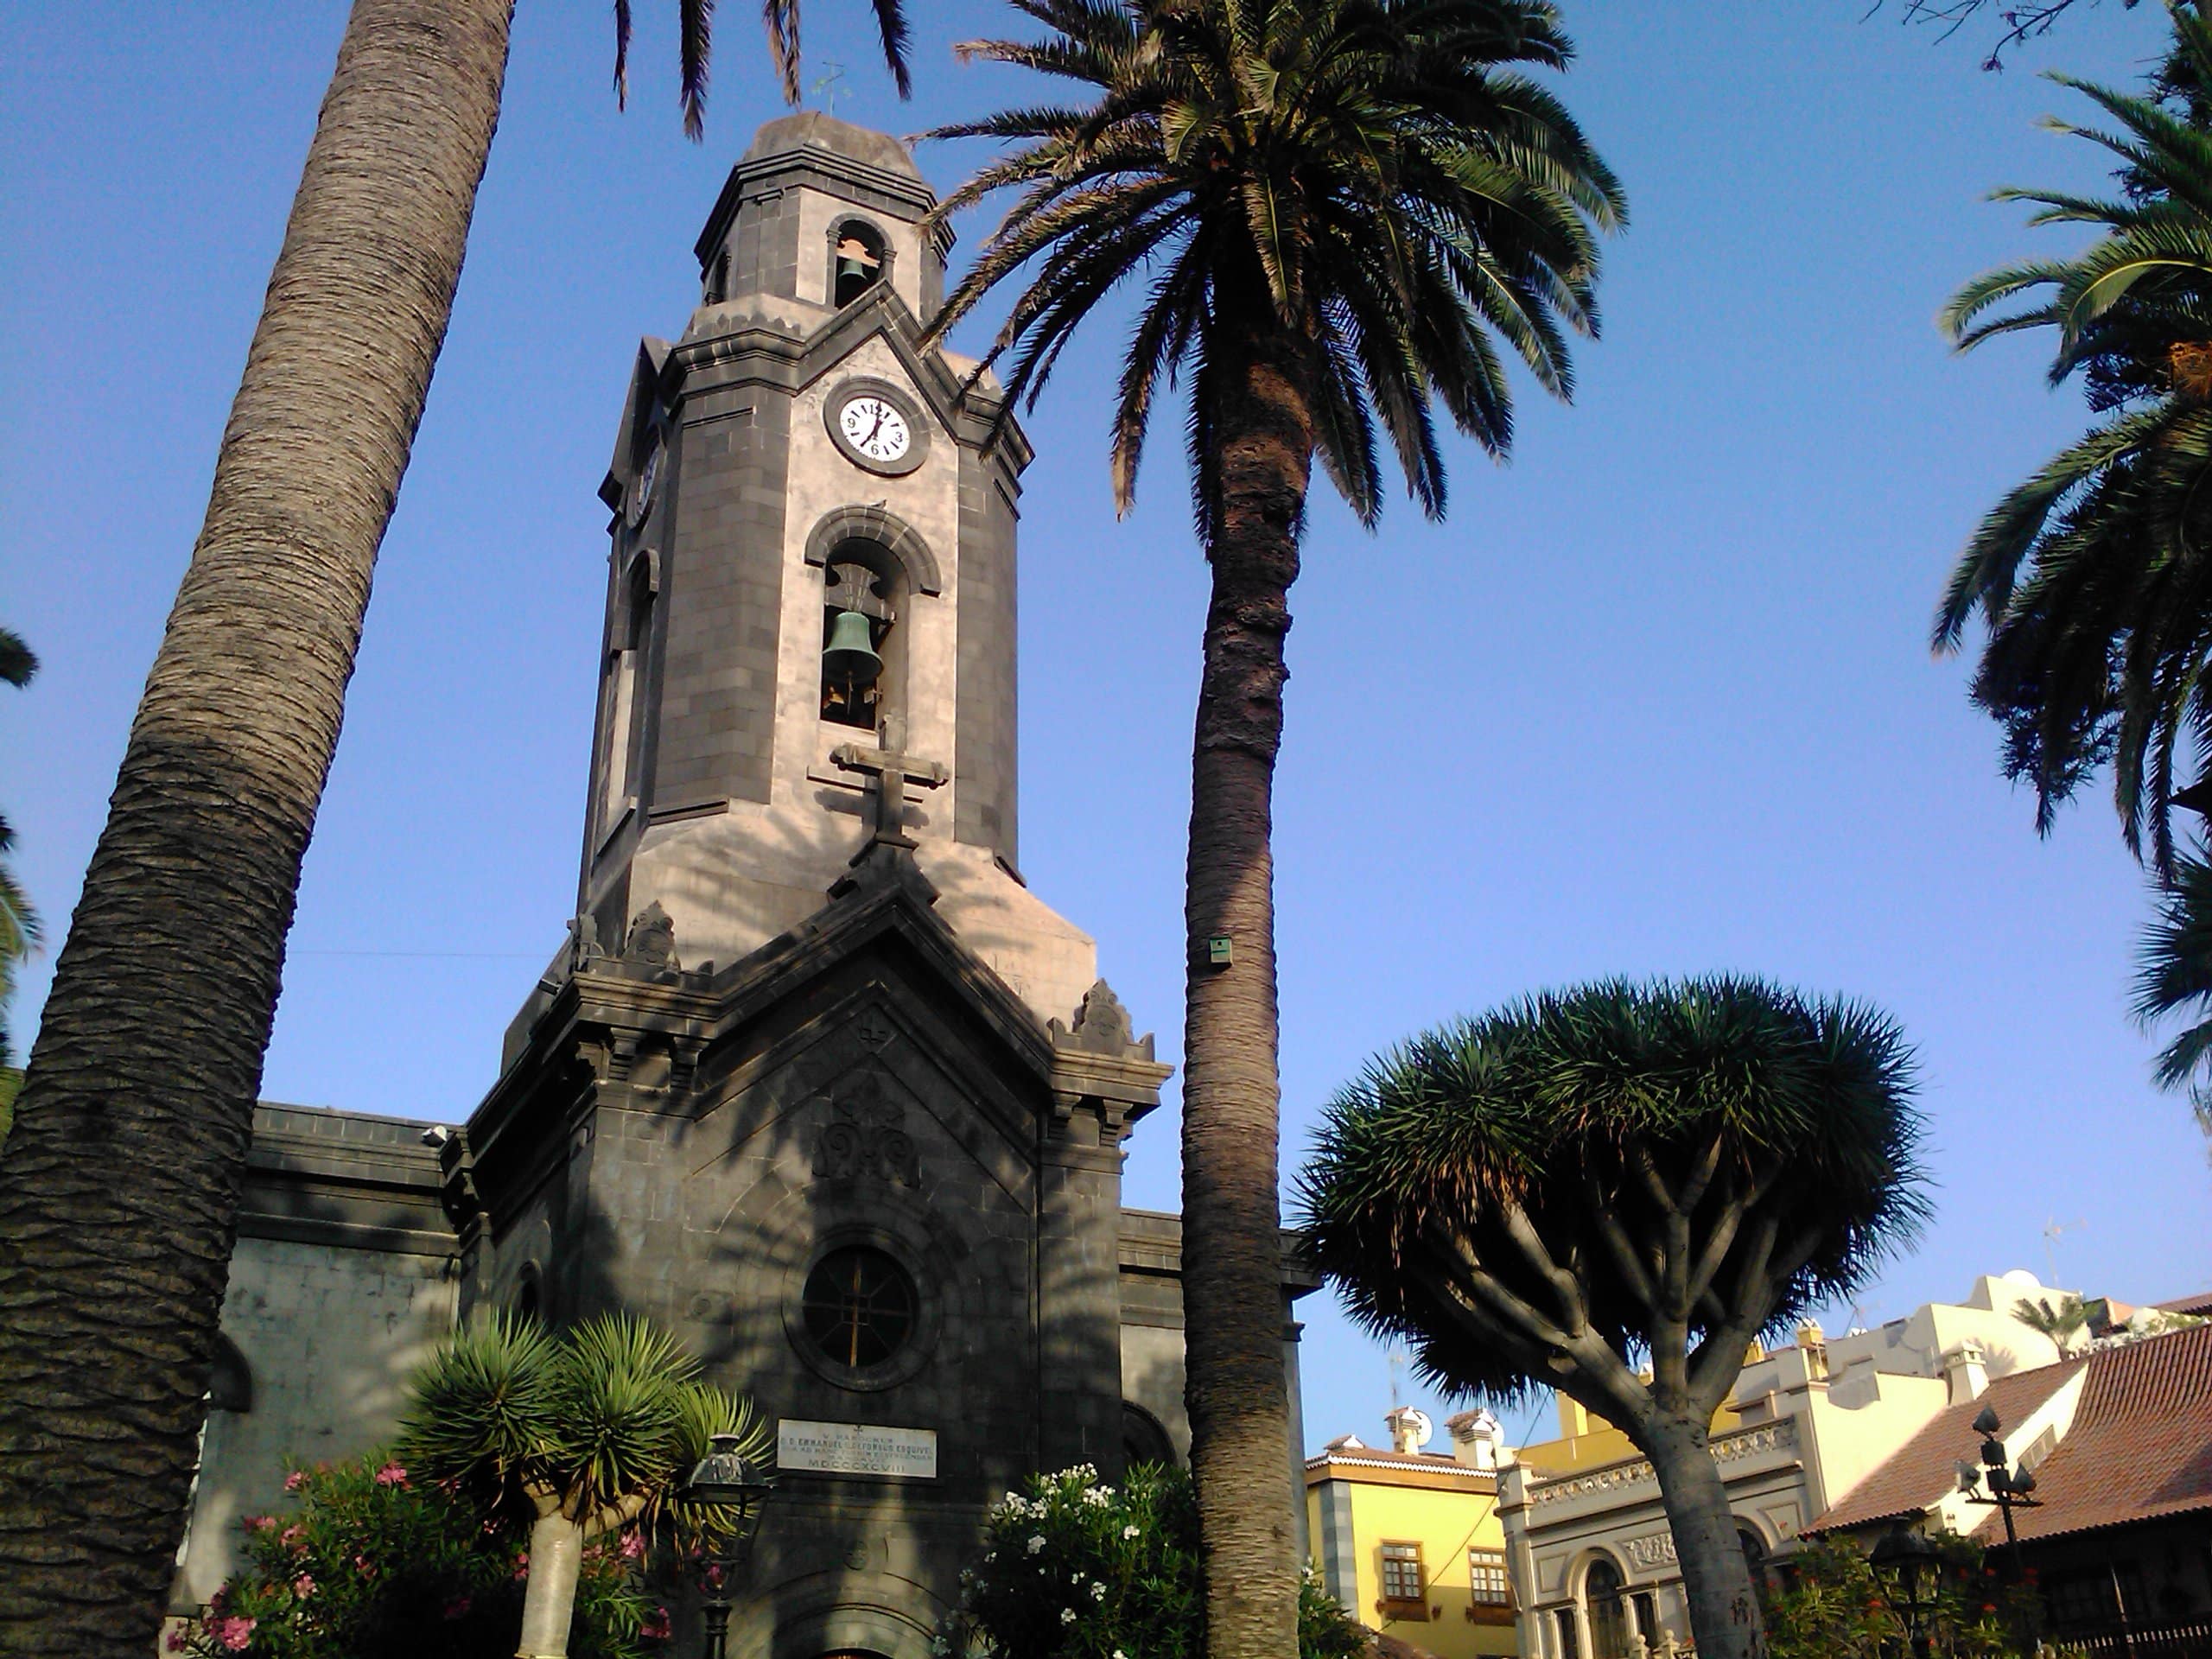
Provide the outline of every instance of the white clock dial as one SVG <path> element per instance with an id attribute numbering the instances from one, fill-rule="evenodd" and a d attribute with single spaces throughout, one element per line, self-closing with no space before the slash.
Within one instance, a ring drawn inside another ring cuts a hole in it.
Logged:
<path id="1" fill-rule="evenodd" d="M 870 393 L 855 397 L 844 404 L 839 417 L 842 433 L 860 454 L 878 462 L 895 462 L 906 455 L 912 438 L 905 416 L 886 398 Z"/>
<path id="2" fill-rule="evenodd" d="M 642 524 L 651 509 L 661 461 L 662 449 L 658 442 L 655 441 L 648 453 L 635 484 L 630 517 L 632 526 Z"/>

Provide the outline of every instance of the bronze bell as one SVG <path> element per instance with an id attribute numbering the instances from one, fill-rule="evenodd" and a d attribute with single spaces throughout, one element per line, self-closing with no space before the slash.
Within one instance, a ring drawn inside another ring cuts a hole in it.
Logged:
<path id="1" fill-rule="evenodd" d="M 828 678 L 834 683 L 857 686 L 873 683 L 881 671 L 882 660 L 873 646 L 873 628 L 869 618 L 858 611 L 840 611 L 833 620 L 830 639 L 824 651 L 823 665 Z"/>
<path id="2" fill-rule="evenodd" d="M 836 262 L 836 278 L 841 288 L 849 282 L 864 283 L 871 274 L 868 266 L 856 255 L 841 253 Z"/>

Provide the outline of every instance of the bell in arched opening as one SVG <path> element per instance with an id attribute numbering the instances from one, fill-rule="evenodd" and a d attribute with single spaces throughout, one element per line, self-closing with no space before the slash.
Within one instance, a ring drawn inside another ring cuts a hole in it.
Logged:
<path id="1" fill-rule="evenodd" d="M 873 732 L 883 710 L 882 683 L 885 664 L 880 648 L 892 623 L 892 607 L 879 593 L 876 574 L 855 563 L 838 563 L 825 572 L 821 718 Z"/>
<path id="2" fill-rule="evenodd" d="M 834 256 L 833 302 L 840 308 L 857 300 L 880 276 L 882 266 L 882 251 L 861 227 L 848 226 L 839 234 Z"/>

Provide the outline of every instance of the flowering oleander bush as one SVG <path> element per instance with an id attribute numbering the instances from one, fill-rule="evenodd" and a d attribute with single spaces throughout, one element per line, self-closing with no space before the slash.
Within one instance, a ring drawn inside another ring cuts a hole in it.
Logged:
<path id="1" fill-rule="evenodd" d="M 1197 1512 L 1189 1477 L 1179 1471 L 1139 1465 L 1118 1487 L 1100 1484 L 1096 1469 L 1083 1465 L 1034 1478 L 990 1512 L 982 1556 L 963 1573 L 960 1609 L 940 1633 L 933 1651 L 969 1659 L 1191 1659 L 1205 1651 Z M 1354 1622 L 1309 1574 L 1300 1590 L 1300 1659 L 1351 1659 L 1364 1649 L 1364 1637 Z"/>
<path id="2" fill-rule="evenodd" d="M 169 1649 L 207 1659 L 505 1659 L 513 1653 L 527 1570 L 521 1537 L 439 1488 L 416 1485 L 399 1464 L 379 1453 L 355 1462 L 290 1475 L 286 1484 L 294 1503 L 283 1513 L 245 1519 L 245 1566 L 214 1595 L 204 1613 L 172 1630 Z M 632 1532 L 584 1551 L 570 1648 L 573 1659 L 642 1659 L 664 1652 L 668 1616 L 646 1596 L 642 1580 L 645 1541 Z"/>
<path id="3" fill-rule="evenodd" d="M 1791 1558 L 1792 1585 L 1771 1597 L 1767 1613 L 1768 1638 L 1772 1659 L 1886 1659 L 1911 1650 L 1904 1601 L 1896 1573 L 1875 1568 L 1861 1549 L 1846 1541 L 1810 1541 Z M 2041 1604 L 2032 1583 L 2009 1584 L 1980 1546 L 1951 1532 L 1932 1535 L 1941 1554 L 1931 1591 L 1925 1589 L 1920 1621 L 1929 1659 L 1996 1659 L 2036 1653 Z"/>

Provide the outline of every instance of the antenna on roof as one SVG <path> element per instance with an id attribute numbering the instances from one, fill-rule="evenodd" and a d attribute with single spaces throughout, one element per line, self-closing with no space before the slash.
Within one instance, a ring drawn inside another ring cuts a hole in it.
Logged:
<path id="1" fill-rule="evenodd" d="M 1408 1357 L 1402 1350 L 1394 1349 L 1387 1355 L 1390 1375 L 1390 1390 L 1393 1411 L 1402 1407 L 1402 1382 Z"/>
<path id="2" fill-rule="evenodd" d="M 2047 1262 L 2050 1276 L 2046 1282 L 2049 1287 L 2055 1289 L 2060 1287 L 2056 1259 L 2056 1242 L 2069 1230 L 2078 1231 L 2085 1225 L 2084 1221 L 2079 1217 L 2069 1223 L 2063 1224 L 2055 1217 L 2049 1220 L 2043 1230 L 2046 1249 Z"/>

